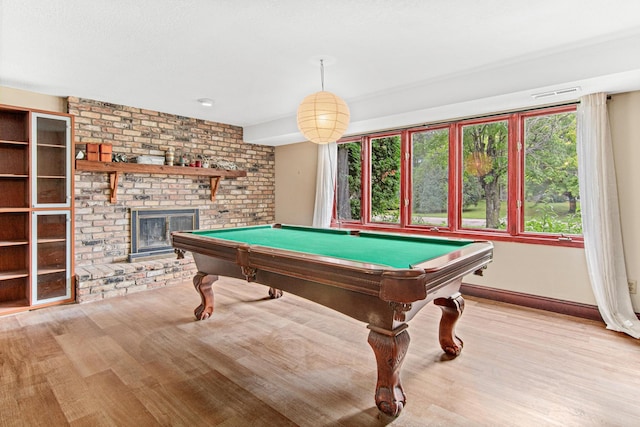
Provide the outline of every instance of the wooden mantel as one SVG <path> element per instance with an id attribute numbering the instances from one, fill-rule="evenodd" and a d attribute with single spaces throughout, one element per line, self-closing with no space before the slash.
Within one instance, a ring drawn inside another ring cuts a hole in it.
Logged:
<path id="1" fill-rule="evenodd" d="M 214 201 L 219 184 L 220 178 L 234 178 L 246 176 L 246 171 L 240 170 L 225 170 L 209 168 L 172 166 L 130 163 L 116 162 L 104 162 L 81 160 L 76 160 L 76 171 L 83 171 L 102 172 L 110 174 L 111 203 L 117 202 L 117 186 L 120 173 L 134 173 L 153 174 L 172 175 L 199 176 L 210 177 L 211 181 L 211 201 Z"/>

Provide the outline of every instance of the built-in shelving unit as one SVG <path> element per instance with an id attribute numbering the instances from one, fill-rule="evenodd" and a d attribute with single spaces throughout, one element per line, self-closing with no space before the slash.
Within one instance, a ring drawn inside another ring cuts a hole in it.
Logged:
<path id="1" fill-rule="evenodd" d="M 246 171 L 240 170 L 225 170 L 209 168 L 189 167 L 158 165 L 116 162 L 102 162 L 82 160 L 76 160 L 76 170 L 83 171 L 88 171 L 109 173 L 110 177 L 111 203 L 117 202 L 117 187 L 120 173 L 131 173 L 154 174 L 196 176 L 209 177 L 211 181 L 211 201 L 214 201 L 219 184 L 220 178 L 234 178 L 246 176 Z"/>
<path id="2" fill-rule="evenodd" d="M 71 280 L 72 274 L 72 242 L 71 238 L 72 222 L 72 120 L 71 116 L 0 105 L 0 315 L 56 303 L 72 301 L 74 297 Z"/>

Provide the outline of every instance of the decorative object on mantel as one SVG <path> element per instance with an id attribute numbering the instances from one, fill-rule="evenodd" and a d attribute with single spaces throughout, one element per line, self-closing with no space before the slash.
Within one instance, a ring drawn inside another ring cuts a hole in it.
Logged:
<path id="1" fill-rule="evenodd" d="M 298 107 L 297 116 L 297 121 L 298 127 L 303 136 L 312 142 L 319 144 L 324 144 L 335 142 L 341 138 L 346 131 L 350 120 L 350 112 L 348 107 L 344 100 L 332 93 L 324 90 L 324 59 L 320 59 L 321 77 L 321 84 L 322 90 L 306 97 Z"/>
<path id="2" fill-rule="evenodd" d="M 209 156 L 203 154 L 199 154 L 197 158 L 201 159 L 201 163 L 200 167 L 207 168 L 211 167 L 210 166 L 210 160 Z"/>
<path id="3" fill-rule="evenodd" d="M 89 143 L 86 144 L 87 156 L 87 160 L 92 161 L 98 161 L 100 160 L 99 151 L 99 144 Z"/>
<path id="4" fill-rule="evenodd" d="M 140 164 L 157 165 L 164 165 L 165 161 L 165 157 L 160 156 L 146 155 L 141 155 L 136 158 L 136 163 Z"/>
<path id="5" fill-rule="evenodd" d="M 95 143 L 86 143 L 87 156 L 87 160 L 91 161 L 112 162 L 112 145 L 104 143 L 99 144 Z"/>
<path id="6" fill-rule="evenodd" d="M 228 170 L 237 170 L 238 166 L 233 162 L 225 160 L 219 159 L 212 159 L 210 164 L 211 168 L 221 169 Z"/>
<path id="7" fill-rule="evenodd" d="M 173 166 L 174 164 L 174 149 L 173 147 L 169 147 L 166 152 L 165 155 L 166 164 L 169 166 Z"/>
<path id="8" fill-rule="evenodd" d="M 76 171 L 88 171 L 109 173 L 111 194 L 110 200 L 112 204 L 117 202 L 117 188 L 120 173 L 164 174 L 165 175 L 173 174 L 177 175 L 210 177 L 211 186 L 211 202 L 215 201 L 215 197 L 219 184 L 220 178 L 231 178 L 246 177 L 247 173 L 243 170 L 225 170 L 209 168 L 189 168 L 174 166 L 144 164 L 130 163 L 104 162 L 99 162 L 83 160 L 76 160 Z"/>
<path id="9" fill-rule="evenodd" d="M 122 153 L 113 153 L 112 157 L 112 161 L 115 162 L 125 162 L 125 164 L 128 160 L 126 154 Z"/>
<path id="10" fill-rule="evenodd" d="M 101 143 L 99 148 L 100 152 L 100 161 L 103 162 L 111 162 L 112 160 L 112 145 L 110 144 Z"/>

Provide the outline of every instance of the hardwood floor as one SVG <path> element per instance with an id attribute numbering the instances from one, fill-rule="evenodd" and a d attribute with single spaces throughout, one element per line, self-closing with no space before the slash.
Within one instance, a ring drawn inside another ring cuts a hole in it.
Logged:
<path id="1" fill-rule="evenodd" d="M 87 304 L 53 307 L 0 318 L 0 426 L 190 426 L 375 426 L 389 424 L 396 426 L 634 426 L 640 421 L 640 342 L 629 337 L 607 330 L 598 322 L 471 298 L 456 329 L 466 345 L 460 357 L 449 361 L 438 347 L 437 330 L 440 310 L 430 304 L 408 326 L 412 341 L 401 371 L 408 404 L 396 420 L 379 419 L 373 396 L 376 379 L 374 354 L 367 343 L 366 325 L 289 294 L 278 300 L 265 299 L 266 287 L 226 278 L 215 285 L 216 311 L 211 319 L 197 323 L 191 313 L 200 300 L 190 283 Z"/>

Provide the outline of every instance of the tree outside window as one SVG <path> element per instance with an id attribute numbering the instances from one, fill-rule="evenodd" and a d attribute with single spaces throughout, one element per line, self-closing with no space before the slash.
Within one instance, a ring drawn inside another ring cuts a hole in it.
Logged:
<path id="1" fill-rule="evenodd" d="M 576 113 L 572 111 L 553 114 L 532 116 L 524 118 L 525 163 L 524 180 L 524 231 L 529 232 L 571 234 L 581 234 L 582 230 L 579 203 L 579 194 L 576 143 Z"/>
<path id="2" fill-rule="evenodd" d="M 506 119 L 495 122 L 489 122 L 462 126 L 463 139 L 462 144 L 463 166 L 462 227 L 467 228 L 507 229 L 507 181 L 508 163 L 507 156 L 509 127 Z"/>

